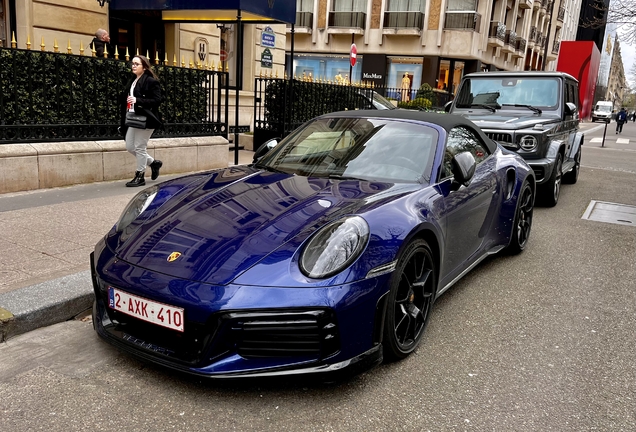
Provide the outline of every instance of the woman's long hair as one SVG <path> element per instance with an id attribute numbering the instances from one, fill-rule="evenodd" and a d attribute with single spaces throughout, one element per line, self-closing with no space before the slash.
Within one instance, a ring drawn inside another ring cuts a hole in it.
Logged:
<path id="1" fill-rule="evenodd" d="M 144 73 L 147 71 L 149 71 L 151 75 L 152 75 L 154 79 L 159 80 L 158 76 L 157 76 L 153 70 L 148 58 L 142 55 L 137 55 L 133 58 L 138 58 L 141 62 L 144 69 Z"/>

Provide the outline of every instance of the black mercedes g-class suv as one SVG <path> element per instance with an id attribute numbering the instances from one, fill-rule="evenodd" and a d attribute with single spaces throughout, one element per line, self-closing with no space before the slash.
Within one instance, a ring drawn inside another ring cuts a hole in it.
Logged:
<path id="1" fill-rule="evenodd" d="M 578 81 L 569 74 L 558 72 L 502 72 L 473 73 L 465 75 L 461 82 L 455 99 L 446 106 L 447 111 L 467 117 L 482 129 L 490 138 L 522 156 L 535 172 L 538 186 L 537 200 L 549 207 L 556 205 L 559 197 L 561 182 L 573 184 L 577 182 L 580 167 L 581 151 L 585 136 L 579 131 L 578 94 Z"/>

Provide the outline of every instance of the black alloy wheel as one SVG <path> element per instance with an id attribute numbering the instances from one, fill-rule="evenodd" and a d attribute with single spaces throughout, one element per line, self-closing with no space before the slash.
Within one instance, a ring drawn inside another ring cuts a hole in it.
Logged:
<path id="1" fill-rule="evenodd" d="M 400 258 L 392 278 L 387 307 L 384 331 L 384 357 L 389 361 L 403 359 L 416 349 L 421 339 L 430 316 L 435 297 L 437 282 L 437 272 L 432 252 L 426 241 L 419 239 L 409 244 Z"/>
<path id="2" fill-rule="evenodd" d="M 573 184 L 577 183 L 579 175 L 581 159 L 581 149 L 580 146 L 575 156 L 575 164 L 571 171 L 567 173 L 563 174 L 563 183 L 569 184 Z"/>
<path id="3" fill-rule="evenodd" d="M 507 248 L 507 252 L 513 255 L 522 252 L 527 245 L 531 230 L 533 218 L 534 200 L 533 190 L 528 182 L 524 181 L 517 203 L 517 207 L 509 246 Z"/>

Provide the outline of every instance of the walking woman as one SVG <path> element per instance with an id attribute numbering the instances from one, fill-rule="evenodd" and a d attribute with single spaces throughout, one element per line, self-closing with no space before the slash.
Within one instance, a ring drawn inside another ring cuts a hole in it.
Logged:
<path id="1" fill-rule="evenodd" d="M 158 78 L 152 70 L 149 62 L 146 57 L 139 55 L 133 58 L 131 65 L 134 76 L 128 83 L 122 99 L 126 101 L 122 105 L 121 131 L 125 138 L 127 151 L 136 156 L 136 170 L 134 178 L 126 183 L 127 187 L 145 186 L 145 171 L 148 165 L 151 169 L 151 179 L 155 180 L 159 175 L 159 171 L 162 166 L 162 162 L 151 157 L 147 152 L 147 144 L 155 128 L 163 126 L 157 109 L 162 99 L 161 90 Z M 126 112 L 132 112 L 146 117 L 145 128 L 126 125 Z"/>

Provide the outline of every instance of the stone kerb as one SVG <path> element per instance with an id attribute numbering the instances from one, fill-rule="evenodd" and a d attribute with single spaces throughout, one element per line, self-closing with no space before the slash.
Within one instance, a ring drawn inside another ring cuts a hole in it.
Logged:
<path id="1" fill-rule="evenodd" d="M 0 145 L 0 193 L 31 190 L 39 188 L 39 175 L 37 150 L 31 144 L 12 144 L 10 145 Z"/>
<path id="2" fill-rule="evenodd" d="M 4 193 L 56 187 L 85 183 L 133 178 L 135 167 L 134 158 L 126 151 L 124 140 L 96 141 L 0 145 L 0 193 Z M 162 174 L 181 173 L 226 167 L 228 163 L 228 142 L 225 138 L 217 136 L 202 137 L 170 138 L 150 139 L 148 150 L 150 155 L 163 161 Z"/>

